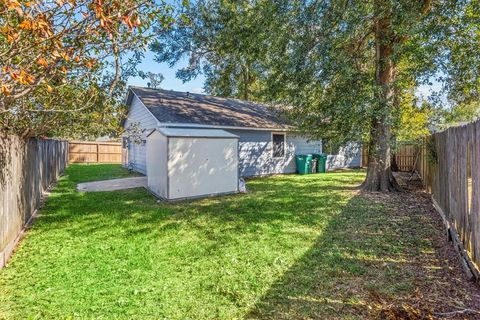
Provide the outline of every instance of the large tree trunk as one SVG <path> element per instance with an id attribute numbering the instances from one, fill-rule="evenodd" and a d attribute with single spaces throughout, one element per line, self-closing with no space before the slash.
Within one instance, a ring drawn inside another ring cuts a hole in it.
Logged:
<path id="1" fill-rule="evenodd" d="M 391 166 L 390 134 L 390 125 L 380 119 L 373 120 L 369 148 L 369 155 L 366 179 L 362 185 L 362 189 L 368 191 L 380 191 L 385 192 L 400 191 L 401 188 L 396 181 L 392 173 Z"/>
<path id="2" fill-rule="evenodd" d="M 394 147 L 394 152 L 392 153 L 391 151 L 391 171 L 394 172 L 398 172 L 399 170 L 399 168 L 396 159 L 396 152 L 399 151 L 395 148 L 397 147 L 396 138 L 394 135 L 391 140 L 391 142 Z"/>
<path id="3" fill-rule="evenodd" d="M 391 10 L 385 0 L 376 0 L 377 14 L 375 25 L 376 61 L 376 81 L 378 88 L 375 115 L 372 121 L 371 126 L 369 150 L 369 158 L 367 170 L 367 176 L 362 186 L 363 189 L 369 191 L 379 191 L 388 192 L 400 190 L 399 186 L 395 180 L 391 170 L 391 151 L 390 147 L 391 137 L 391 120 L 393 105 L 394 65 L 393 58 L 394 37 L 391 24 Z"/>
<path id="4" fill-rule="evenodd" d="M 396 160 L 396 156 L 395 153 L 392 153 L 391 158 L 391 171 L 394 172 L 398 172 L 400 170 L 398 164 Z"/>

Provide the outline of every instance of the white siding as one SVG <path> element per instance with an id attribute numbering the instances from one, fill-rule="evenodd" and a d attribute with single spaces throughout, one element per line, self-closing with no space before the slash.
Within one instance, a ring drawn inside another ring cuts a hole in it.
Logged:
<path id="1" fill-rule="evenodd" d="M 295 154 L 321 153 L 322 149 L 321 141 L 317 140 L 309 140 L 303 137 L 290 132 L 286 132 L 286 144 L 285 157 L 281 159 L 276 159 L 272 157 L 272 150 L 271 131 L 253 130 L 238 130 L 232 129 L 227 131 L 240 137 L 238 150 L 239 162 L 239 172 L 240 176 L 250 176 L 289 173 L 293 173 L 296 171 L 295 158 Z M 133 122 L 138 122 L 144 131 L 145 135 L 158 126 L 158 122 L 135 95 L 132 100 L 130 110 L 127 118 L 125 122 L 125 129 Z M 327 161 L 327 168 L 332 169 L 350 167 L 359 167 L 361 159 L 361 149 L 358 144 L 351 144 L 346 147 L 342 148 L 338 155 L 329 155 Z M 134 164 L 134 170 L 146 174 L 146 145 L 142 144 L 138 145 L 130 144 L 128 153 L 129 157 L 128 162 Z"/>
<path id="2" fill-rule="evenodd" d="M 158 131 L 154 131 L 147 139 L 146 157 L 147 161 L 146 167 L 147 169 L 148 187 L 153 193 L 162 198 L 168 198 L 168 179 L 167 170 L 168 146 L 167 137 L 163 136 Z"/>
<path id="3" fill-rule="evenodd" d="M 239 146 L 239 171 L 241 176 L 251 176 L 275 174 L 292 173 L 296 172 L 295 157 L 296 154 L 316 153 L 320 153 L 322 149 L 321 141 L 316 140 L 310 141 L 304 137 L 288 132 L 286 134 L 286 149 L 284 158 L 273 158 L 272 153 L 272 131 L 242 130 L 226 130 L 240 137 Z"/>
<path id="4" fill-rule="evenodd" d="M 144 129 L 143 139 L 146 140 L 146 135 L 152 130 L 157 127 L 157 120 L 153 116 L 143 104 L 136 96 L 133 96 L 129 112 L 126 120 L 124 124 L 124 128 L 128 128 L 130 124 L 138 122 L 141 129 Z M 139 144 L 135 144 L 131 143 L 128 150 L 128 162 L 132 164 L 135 171 L 146 174 L 146 143 Z"/>
<path id="5" fill-rule="evenodd" d="M 344 168 L 353 168 L 361 166 L 361 145 L 357 143 L 350 143 L 345 146 L 341 147 L 337 155 L 327 155 L 327 170 L 337 169 Z"/>

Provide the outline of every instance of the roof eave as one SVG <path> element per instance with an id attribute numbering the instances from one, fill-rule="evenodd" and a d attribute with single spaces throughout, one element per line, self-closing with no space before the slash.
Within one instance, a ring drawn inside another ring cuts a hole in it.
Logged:
<path id="1" fill-rule="evenodd" d="M 247 130 L 270 131 L 294 131 L 297 129 L 293 126 L 268 127 L 251 127 L 235 126 L 213 125 L 202 124 L 182 123 L 170 123 L 160 122 L 159 125 L 161 127 L 174 127 L 197 128 L 221 129 L 234 130 Z"/>

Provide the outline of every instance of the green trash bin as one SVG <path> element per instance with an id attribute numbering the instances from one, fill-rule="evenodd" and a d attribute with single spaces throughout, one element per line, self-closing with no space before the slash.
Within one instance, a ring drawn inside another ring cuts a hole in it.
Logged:
<path id="1" fill-rule="evenodd" d="M 296 155 L 296 163 L 297 173 L 302 174 L 309 174 L 311 170 L 311 164 L 312 158 L 313 158 L 311 154 L 307 154 L 309 155 Z"/>
<path id="2" fill-rule="evenodd" d="M 317 168 L 316 172 L 319 173 L 325 173 L 326 171 L 326 166 L 327 154 L 313 154 L 313 156 L 317 161 Z"/>

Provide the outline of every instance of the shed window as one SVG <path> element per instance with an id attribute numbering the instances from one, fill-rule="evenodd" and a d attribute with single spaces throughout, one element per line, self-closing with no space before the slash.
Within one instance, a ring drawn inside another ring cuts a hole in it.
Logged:
<path id="1" fill-rule="evenodd" d="M 285 154 L 285 134 L 272 134 L 273 153 L 273 157 L 276 158 L 283 158 Z"/>

